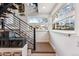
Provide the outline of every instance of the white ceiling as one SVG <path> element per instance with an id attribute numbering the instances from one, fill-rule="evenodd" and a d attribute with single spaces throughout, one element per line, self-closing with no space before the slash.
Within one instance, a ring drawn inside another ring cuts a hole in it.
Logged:
<path id="1" fill-rule="evenodd" d="M 38 10 L 39 14 L 48 14 L 52 11 L 55 4 L 56 3 L 38 3 Z"/>
<path id="2" fill-rule="evenodd" d="M 35 13 L 36 12 L 32 13 L 34 12 L 30 13 L 30 10 L 27 11 L 31 14 L 28 15 L 32 16 L 36 16 L 40 17 L 38 16 L 42 17 L 46 17 L 50 14 L 53 9 L 53 8 L 55 5 L 55 3 L 38 3 L 38 14 L 37 12 Z M 31 11 L 33 11 L 32 8 Z"/>

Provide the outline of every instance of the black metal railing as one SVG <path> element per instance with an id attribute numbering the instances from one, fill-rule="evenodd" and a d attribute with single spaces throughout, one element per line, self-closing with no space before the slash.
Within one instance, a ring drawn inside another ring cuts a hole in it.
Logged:
<path id="1" fill-rule="evenodd" d="M 35 45 L 36 42 L 35 37 L 36 39 L 35 35 L 36 37 L 35 32 L 36 32 L 35 29 L 36 28 L 34 28 L 21 19 L 15 15 L 16 14 L 9 12 L 11 11 L 7 11 L 12 14 L 9 15 L 13 15 L 9 18 L 4 18 L 5 24 L 5 29 L 9 30 L 11 34 L 12 32 L 13 36 L 12 35 L 13 38 L 19 36 L 17 37 L 22 37 L 26 39 L 28 45 L 31 49 L 35 50 L 36 44 Z M 4 10 L 6 13 L 7 8 L 8 8 L 12 6 L 12 2 L 11 4 L 8 4 L 0 10 L 0 13 L 3 13 Z"/>
<path id="2" fill-rule="evenodd" d="M 18 34 L 22 37 L 25 37 L 27 42 L 29 45 L 27 45 L 31 48 L 35 50 L 35 42 L 36 44 L 35 39 L 35 28 L 34 28 L 19 18 L 13 14 L 10 14 L 14 16 L 9 18 L 11 19 L 9 19 L 7 18 L 5 22 L 5 27 L 6 27 Z M 9 24 L 10 23 L 11 23 L 13 24 Z M 13 21 L 13 23 L 11 22 Z M 8 23 L 7 24 L 7 22 L 8 22 Z M 30 47 L 30 46 L 31 46 L 32 47 Z M 13 20 L 12 20 L 12 19 L 13 19 Z"/>
<path id="3" fill-rule="evenodd" d="M 20 37 L 14 38 L 10 37 L 12 38 L 8 37 L 10 38 L 4 38 L 0 39 L 0 48 L 21 48 L 25 46 L 26 42 L 25 38 Z"/>

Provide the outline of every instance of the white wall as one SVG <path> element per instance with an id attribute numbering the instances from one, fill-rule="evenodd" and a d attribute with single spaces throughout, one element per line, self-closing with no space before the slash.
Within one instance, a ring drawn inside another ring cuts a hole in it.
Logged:
<path id="1" fill-rule="evenodd" d="M 50 42 L 53 47 L 54 45 L 57 55 L 64 56 L 77 56 L 78 55 L 79 57 L 79 36 L 71 35 L 70 37 L 66 34 L 54 32 L 53 31 L 51 32 L 50 30 Z"/>
<path id="2" fill-rule="evenodd" d="M 54 45 L 57 55 L 64 55 L 64 52 L 66 56 L 66 52 L 65 52 L 67 48 L 66 49 L 66 44 L 65 44 L 67 39 L 66 36 L 56 33 L 52 32 L 50 32 L 50 39 L 52 43 L 50 44 Z"/>
<path id="3" fill-rule="evenodd" d="M 70 37 L 66 34 L 65 33 L 61 33 L 50 31 L 50 41 L 48 42 L 50 42 L 52 46 L 54 46 L 55 49 L 57 53 L 57 55 L 66 56 L 79 56 L 79 3 L 75 4 L 74 3 L 75 11 L 75 17 L 76 15 L 75 22 L 75 30 L 76 34 L 75 35 L 71 35 Z"/>
<path id="4" fill-rule="evenodd" d="M 49 42 L 49 38 L 48 31 L 36 31 L 36 42 Z"/>

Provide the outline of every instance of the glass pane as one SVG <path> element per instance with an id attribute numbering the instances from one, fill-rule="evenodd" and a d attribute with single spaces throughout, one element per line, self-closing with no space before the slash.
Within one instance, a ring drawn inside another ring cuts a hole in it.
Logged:
<path id="1" fill-rule="evenodd" d="M 49 21 L 45 18 L 35 17 L 28 17 L 28 23 L 47 23 Z"/>
<path id="2" fill-rule="evenodd" d="M 28 17 L 28 23 L 34 27 L 38 30 L 48 30 L 48 23 L 47 25 L 48 21 L 46 18 L 36 17 Z"/>
<path id="3" fill-rule="evenodd" d="M 55 18 L 54 16 L 54 20 L 52 26 L 53 28 L 51 29 L 60 30 L 74 30 L 74 25 L 75 15 L 71 13 L 73 12 L 71 11 L 74 11 L 74 8 L 72 3 L 68 4 L 66 4 L 57 12 Z M 63 16 L 63 17 L 62 18 L 62 16 Z"/>
<path id="4" fill-rule="evenodd" d="M 60 30 L 74 30 L 74 23 L 75 17 L 73 16 L 66 18 L 63 20 L 63 19 L 57 22 L 52 25 L 53 27 L 53 29 Z"/>
<path id="5" fill-rule="evenodd" d="M 67 4 L 63 6 L 64 7 L 60 9 L 59 12 L 59 16 L 62 16 L 67 14 L 74 10 L 73 4 L 71 3 L 69 4 Z"/>

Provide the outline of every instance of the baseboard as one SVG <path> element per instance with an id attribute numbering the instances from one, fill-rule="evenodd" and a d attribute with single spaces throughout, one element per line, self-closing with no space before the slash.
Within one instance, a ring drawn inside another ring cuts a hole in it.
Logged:
<path id="1" fill-rule="evenodd" d="M 55 51 L 55 49 L 56 49 L 52 42 L 49 41 L 49 43 Z"/>
<path id="2" fill-rule="evenodd" d="M 57 52 L 55 47 L 51 41 L 49 41 L 49 43 L 55 51 L 57 57 L 58 56 L 59 56 Z"/>
<path id="3" fill-rule="evenodd" d="M 35 42 L 38 43 L 50 43 L 48 42 Z"/>

